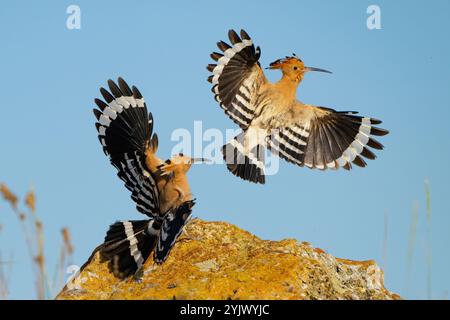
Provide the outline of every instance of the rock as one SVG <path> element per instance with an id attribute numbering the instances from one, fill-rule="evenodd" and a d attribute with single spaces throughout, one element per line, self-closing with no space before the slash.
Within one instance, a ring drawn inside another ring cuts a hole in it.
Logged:
<path id="1" fill-rule="evenodd" d="M 161 265 L 157 265 L 149 258 L 139 277 L 131 277 L 125 280 L 116 279 L 109 271 L 106 263 L 100 263 L 98 254 L 75 279 L 60 292 L 56 299 L 400 299 L 399 295 L 389 292 L 384 286 L 383 272 L 374 261 L 354 261 L 336 258 L 320 249 L 314 248 L 307 242 L 299 243 L 295 240 L 265 241 L 233 225 L 222 222 L 206 222 L 199 219 L 193 219 L 186 228 L 187 234 L 182 235 L 173 249 L 167 261 Z"/>

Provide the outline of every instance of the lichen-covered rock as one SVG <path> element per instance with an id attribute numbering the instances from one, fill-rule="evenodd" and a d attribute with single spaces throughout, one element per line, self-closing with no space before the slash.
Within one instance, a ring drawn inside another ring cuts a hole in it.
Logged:
<path id="1" fill-rule="evenodd" d="M 222 222 L 206 222 L 195 218 L 186 228 L 187 234 L 182 235 L 165 263 L 161 265 L 154 264 L 149 258 L 139 277 L 134 277 L 124 280 L 117 279 L 109 271 L 106 263 L 100 263 L 97 255 L 75 279 L 56 298 L 58 299 L 401 299 L 398 295 L 391 293 L 384 287 L 382 270 L 372 261 L 354 261 L 336 258 L 305 242 L 299 244 L 296 240 L 268 241 L 262 240 L 255 236 L 230 224 Z"/>

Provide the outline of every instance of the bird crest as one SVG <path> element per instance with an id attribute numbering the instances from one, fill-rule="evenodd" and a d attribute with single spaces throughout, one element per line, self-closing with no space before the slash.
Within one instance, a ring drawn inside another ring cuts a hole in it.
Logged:
<path id="1" fill-rule="evenodd" d="M 272 62 L 267 69 L 278 69 L 285 65 L 300 65 L 304 66 L 303 63 L 303 61 L 294 53 L 293 52 L 292 56 L 287 56 L 284 58 L 278 59 Z"/>
<path id="2" fill-rule="evenodd" d="M 182 153 L 178 153 L 180 154 L 175 155 L 170 159 L 167 160 L 162 164 L 157 167 L 160 171 L 162 176 L 168 175 L 169 177 L 173 173 L 180 172 L 184 173 L 188 171 L 192 164 L 196 163 L 205 162 L 209 159 L 199 158 L 193 158 L 186 156 Z"/>

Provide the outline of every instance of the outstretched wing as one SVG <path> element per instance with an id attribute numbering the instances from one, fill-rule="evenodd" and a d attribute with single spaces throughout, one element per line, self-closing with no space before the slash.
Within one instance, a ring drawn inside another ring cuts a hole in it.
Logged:
<path id="1" fill-rule="evenodd" d="M 154 177 L 146 166 L 145 153 L 149 143 L 153 128 L 153 119 L 151 113 L 148 113 L 144 99 L 138 89 L 133 86 L 131 90 L 123 78 L 119 78 L 117 86 L 112 80 L 108 80 L 108 85 L 111 93 L 103 88 L 99 89 L 106 103 L 99 99 L 95 99 L 98 109 L 93 110 L 98 121 L 96 125 L 99 135 L 100 142 L 106 155 L 109 155 L 111 163 L 117 168 L 119 178 L 123 180 L 126 186 L 132 193 L 131 197 L 135 202 L 138 211 L 151 217 L 159 215 L 159 196 Z"/>
<path id="2" fill-rule="evenodd" d="M 213 84 L 212 91 L 216 100 L 231 119 L 243 129 L 247 128 L 254 117 L 254 113 L 257 106 L 258 92 L 261 84 L 268 82 L 258 62 L 260 55 L 260 48 L 255 46 L 247 33 L 242 29 L 240 33 L 241 38 L 234 30 L 230 30 L 228 34 L 232 46 L 222 41 L 217 43 L 218 47 L 223 53 L 212 52 L 211 56 L 218 64 L 210 64 L 206 67 L 212 74 L 207 80 Z"/>
<path id="3" fill-rule="evenodd" d="M 300 166 L 306 166 L 310 168 L 317 168 L 322 170 L 343 168 L 348 170 L 352 168 L 352 163 L 361 167 L 367 166 L 364 158 L 372 160 L 377 158 L 370 148 L 381 150 L 384 146 L 374 139 L 374 136 L 383 136 L 389 133 L 388 131 L 374 126 L 383 123 L 378 119 L 358 116 L 356 112 L 338 112 L 332 109 L 298 103 L 294 108 L 293 112 L 284 117 L 285 123 L 272 133 L 268 138 L 268 145 L 270 149 L 284 159 Z"/>
<path id="4" fill-rule="evenodd" d="M 195 204 L 195 200 L 191 200 L 183 203 L 178 207 L 171 210 L 164 216 L 158 241 L 155 250 L 154 255 L 154 259 L 156 263 L 163 263 L 167 258 L 172 248 L 183 229 L 190 217 L 192 212 L 192 208 Z"/>

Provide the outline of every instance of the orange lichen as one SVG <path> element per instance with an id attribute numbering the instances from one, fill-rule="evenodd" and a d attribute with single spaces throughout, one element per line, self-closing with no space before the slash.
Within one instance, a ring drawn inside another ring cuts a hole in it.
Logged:
<path id="1" fill-rule="evenodd" d="M 161 265 L 155 265 L 151 258 L 147 261 L 140 275 L 140 282 L 132 277 L 123 281 L 114 277 L 109 271 L 106 263 L 99 263 L 98 255 L 59 295 L 57 299 L 250 299 L 396 299 L 400 298 L 384 288 L 381 270 L 375 264 L 334 258 L 320 249 L 315 249 L 308 244 L 299 244 L 296 240 L 264 241 L 247 232 L 227 223 L 221 222 L 206 222 L 195 218 L 187 227 L 188 236 L 183 235 L 175 246 L 166 262 Z"/>
<path id="2" fill-rule="evenodd" d="M 325 253 L 327 253 L 325 251 L 320 248 L 315 248 L 314 251 L 320 254 Z"/>

